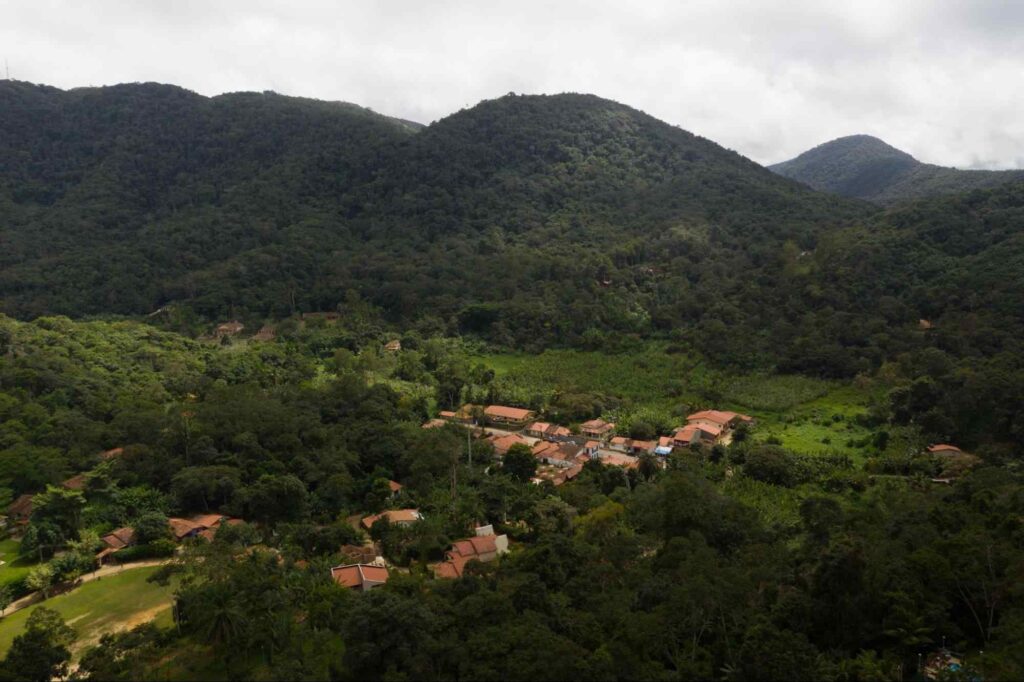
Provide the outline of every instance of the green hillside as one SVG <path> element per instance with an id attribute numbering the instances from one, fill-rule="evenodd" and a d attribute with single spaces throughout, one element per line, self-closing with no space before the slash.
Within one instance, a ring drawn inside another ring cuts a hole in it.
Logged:
<path id="1" fill-rule="evenodd" d="M 866 135 L 854 135 L 836 139 L 818 146 L 790 160 L 768 167 L 773 171 L 818 190 L 870 201 L 881 204 L 890 204 L 904 200 L 960 193 L 976 189 L 990 188 L 1008 182 L 1024 180 L 1024 171 L 1002 171 L 962 170 L 924 163 L 876 138 Z"/>
<path id="2" fill-rule="evenodd" d="M 149 84 L 64 92 L 16 83 L 3 85 L 2 147 L 14 162 L 0 183 L 6 251 L 0 264 L 0 309 L 13 315 L 118 313 L 143 315 L 175 302 L 207 319 L 240 314 L 283 316 L 297 311 L 334 310 L 351 288 L 397 323 L 414 322 L 479 333 L 521 345 L 558 334 L 571 343 L 589 329 L 641 334 L 683 322 L 684 317 L 660 304 L 650 287 L 657 286 L 677 298 L 692 286 L 698 299 L 721 298 L 729 287 L 722 274 L 766 270 L 786 240 L 811 248 L 820 234 L 868 211 L 859 204 L 814 193 L 714 144 L 619 104 L 591 96 L 505 97 L 462 111 L 412 135 L 409 127 L 351 106 L 251 93 L 206 99 L 180 89 Z"/>

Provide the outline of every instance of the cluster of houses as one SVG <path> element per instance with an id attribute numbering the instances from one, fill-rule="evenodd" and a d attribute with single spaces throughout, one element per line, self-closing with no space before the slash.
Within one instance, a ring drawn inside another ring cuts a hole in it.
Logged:
<path id="1" fill-rule="evenodd" d="M 510 551 L 507 534 L 496 535 L 492 525 L 477 526 L 474 536 L 454 541 L 446 552 L 444 560 L 429 566 L 437 579 L 452 579 L 461 577 L 470 561 L 489 562 Z M 368 591 L 386 583 L 390 575 L 387 564 L 375 545 L 361 546 L 344 546 L 341 552 L 355 562 L 331 567 L 331 578 L 341 586 L 362 591 Z M 402 526 L 409 526 L 423 519 L 423 515 L 417 509 L 395 509 L 362 518 L 359 525 L 368 530 L 379 520 L 386 519 L 390 523 Z"/>
<path id="2" fill-rule="evenodd" d="M 213 540 L 218 529 L 223 525 L 235 525 L 244 523 L 243 519 L 234 518 L 218 514 L 205 514 L 194 516 L 188 519 L 173 517 L 168 519 L 168 528 L 172 537 L 178 542 L 194 537 L 201 537 L 209 541 Z M 136 545 L 136 535 L 134 529 L 130 527 L 121 527 L 100 538 L 105 547 L 95 557 L 100 564 L 110 561 L 112 556 L 121 550 Z"/>
<path id="3" fill-rule="evenodd" d="M 423 428 L 434 428 L 453 423 L 476 427 L 482 423 L 490 428 L 478 434 L 490 441 L 498 457 L 504 457 L 512 446 L 519 444 L 529 447 L 540 464 L 535 482 L 550 481 L 557 486 L 574 478 L 591 459 L 597 459 L 607 465 L 635 468 L 639 464 L 638 456 L 650 454 L 666 457 L 676 448 L 728 443 L 738 425 L 753 423 L 752 417 L 731 411 L 705 410 L 688 415 L 685 426 L 677 427 L 670 436 L 662 436 L 655 440 L 640 440 L 615 435 L 616 424 L 599 419 L 593 419 L 580 424 L 576 432 L 563 425 L 537 420 L 537 413 L 529 409 L 497 405 L 484 406 L 468 404 L 455 411 L 441 411 L 438 417 L 423 424 Z"/>

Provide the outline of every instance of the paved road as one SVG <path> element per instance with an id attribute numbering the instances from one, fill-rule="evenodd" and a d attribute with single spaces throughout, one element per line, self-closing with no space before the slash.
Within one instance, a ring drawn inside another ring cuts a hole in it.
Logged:
<path id="1" fill-rule="evenodd" d="M 111 575 L 114 575 L 126 570 L 162 565 L 168 561 L 167 559 L 152 559 L 118 565 L 106 565 L 90 573 L 85 574 L 78 579 L 76 586 Z M 5 616 L 44 600 L 40 592 L 34 592 L 13 602 L 1 615 Z"/>

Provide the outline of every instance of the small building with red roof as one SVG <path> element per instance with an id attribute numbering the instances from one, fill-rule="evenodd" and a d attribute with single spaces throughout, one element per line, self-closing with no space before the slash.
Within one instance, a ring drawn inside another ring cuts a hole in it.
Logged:
<path id="1" fill-rule="evenodd" d="M 580 426 L 580 431 L 582 435 L 588 438 L 600 441 L 604 441 L 614 432 L 616 425 L 613 423 L 607 422 L 601 419 L 594 419 L 582 423 Z"/>
<path id="2" fill-rule="evenodd" d="M 513 445 L 520 444 L 531 446 L 531 441 L 519 434 L 492 435 L 489 439 L 494 447 L 496 456 L 503 457 Z"/>
<path id="3" fill-rule="evenodd" d="M 416 509 L 401 509 L 397 510 L 388 510 L 381 513 L 365 517 L 361 521 L 361 525 L 366 529 L 370 529 L 376 522 L 382 518 L 386 518 L 389 523 L 397 525 L 407 526 L 417 522 L 423 518 L 422 514 Z"/>
<path id="4" fill-rule="evenodd" d="M 445 561 L 432 565 L 432 569 L 438 578 L 457 578 L 462 576 L 466 565 L 471 561 L 489 562 L 508 552 L 508 539 L 506 535 L 494 535 L 492 526 L 485 526 L 477 529 L 478 534 L 472 537 L 455 541 L 447 552 Z"/>
<path id="5" fill-rule="evenodd" d="M 331 577 L 338 584 L 346 588 L 367 591 L 385 584 L 389 578 L 388 569 L 384 566 L 369 564 L 350 564 L 331 568 Z"/>
<path id="6" fill-rule="evenodd" d="M 955 445 L 947 444 L 934 444 L 928 446 L 927 450 L 930 454 L 943 456 L 964 454 L 962 450 Z"/>
<path id="7" fill-rule="evenodd" d="M 522 427 L 536 416 L 535 412 L 529 409 L 497 405 L 489 405 L 484 410 L 484 416 L 490 422 L 496 424 Z"/>

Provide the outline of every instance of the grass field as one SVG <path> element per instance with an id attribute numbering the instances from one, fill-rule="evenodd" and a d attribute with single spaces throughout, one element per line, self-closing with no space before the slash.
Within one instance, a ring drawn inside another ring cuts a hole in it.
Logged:
<path id="1" fill-rule="evenodd" d="M 78 637 L 71 650 L 76 657 L 87 648 L 97 643 L 102 634 L 131 627 L 153 620 L 159 625 L 171 625 L 171 607 L 174 583 L 165 587 L 146 581 L 159 567 L 132 569 L 86 583 L 66 594 L 60 595 L 0 619 L 0 655 L 5 655 L 15 636 L 21 633 L 31 612 L 40 606 L 45 606 L 60 613 L 67 623 L 74 628 Z"/>
<path id="2" fill-rule="evenodd" d="M 669 354 L 662 345 L 650 344 L 643 352 L 620 355 L 568 350 L 549 350 L 537 355 L 516 354 L 484 355 L 477 358 L 496 372 L 502 394 L 527 405 L 547 401 L 560 392 L 596 392 L 620 399 L 621 405 L 603 416 L 626 426 L 639 418 L 657 424 L 680 424 L 688 409 L 708 407 L 737 410 L 758 418 L 754 439 L 777 438 L 787 449 L 806 454 L 840 453 L 861 461 L 866 452 L 857 444 L 872 433 L 855 422 L 855 416 L 867 412 L 871 394 L 850 384 L 790 375 L 725 375 L 707 368 L 703 363 L 683 354 Z"/>
<path id="3" fill-rule="evenodd" d="M 33 557 L 24 557 L 18 560 L 20 545 L 20 540 L 7 539 L 0 541 L 0 558 L 4 563 L 0 568 L 0 585 L 8 585 L 21 580 L 28 574 L 32 567 L 38 564 L 38 560 Z"/>

